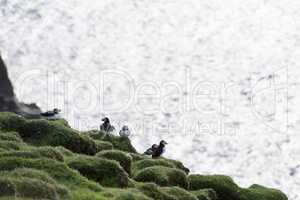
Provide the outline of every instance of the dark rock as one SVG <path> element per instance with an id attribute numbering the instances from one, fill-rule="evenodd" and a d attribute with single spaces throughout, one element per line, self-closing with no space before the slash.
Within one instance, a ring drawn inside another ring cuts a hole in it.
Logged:
<path id="1" fill-rule="evenodd" d="M 14 90 L 11 82 L 8 76 L 7 69 L 5 64 L 0 54 L 0 111 L 8 111 L 16 113 L 26 117 L 30 117 L 35 118 L 39 117 L 41 112 L 40 108 L 35 104 L 26 104 L 18 101 L 14 93 Z"/>

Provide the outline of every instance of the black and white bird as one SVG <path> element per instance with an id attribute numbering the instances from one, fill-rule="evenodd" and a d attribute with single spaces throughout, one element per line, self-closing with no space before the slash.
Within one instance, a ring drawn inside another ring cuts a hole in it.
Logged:
<path id="1" fill-rule="evenodd" d="M 53 110 L 45 112 L 40 114 L 41 116 L 51 120 L 52 118 L 52 120 L 59 119 L 61 118 L 60 114 L 61 110 L 56 108 L 53 109 Z"/>
<path id="2" fill-rule="evenodd" d="M 119 135 L 122 137 L 129 137 L 131 133 L 128 127 L 129 126 L 124 125 L 120 131 L 119 130 Z"/>
<path id="3" fill-rule="evenodd" d="M 153 144 L 151 148 L 147 149 L 144 154 L 149 155 L 153 156 L 152 157 L 152 158 L 156 158 L 162 155 L 165 151 L 165 147 L 168 143 L 166 141 L 162 140 L 163 141 L 160 141 L 159 145 L 155 144 Z"/>
<path id="4" fill-rule="evenodd" d="M 103 131 L 107 132 L 108 133 L 115 131 L 115 127 L 110 124 L 110 122 L 109 118 L 106 117 L 102 119 L 103 122 L 100 126 L 100 130 Z"/>

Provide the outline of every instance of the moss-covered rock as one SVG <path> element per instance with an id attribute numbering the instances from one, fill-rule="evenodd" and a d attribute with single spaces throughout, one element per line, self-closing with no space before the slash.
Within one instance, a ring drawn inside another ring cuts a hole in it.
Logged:
<path id="1" fill-rule="evenodd" d="M 152 182 L 157 184 L 161 186 L 178 186 L 187 189 L 188 187 L 188 183 L 186 175 L 182 170 L 160 166 L 156 166 L 152 167 L 149 167 L 145 169 L 138 171 L 136 175 L 134 176 L 134 180 L 141 182 Z"/>
<path id="2" fill-rule="evenodd" d="M 71 128 L 65 119 L 55 120 L 27 119 L 15 114 L 0 112 L 0 200 L 34 200 L 38 199 L 87 200 L 215 200 L 287 200 L 287 196 L 278 190 L 272 189 L 257 185 L 246 188 L 239 188 L 230 177 L 219 175 L 191 175 L 187 178 L 189 171 L 181 162 L 161 157 L 157 159 L 152 159 L 147 156 L 137 153 L 128 138 L 116 136 L 95 130 L 82 133 Z"/>
<path id="3" fill-rule="evenodd" d="M 220 199 L 221 200 L 237 200 L 239 197 L 239 188 L 230 177 L 221 175 L 190 175 L 188 178 L 190 186 L 190 190 L 195 190 L 211 188 L 215 191 Z"/>
<path id="4" fill-rule="evenodd" d="M 84 135 L 88 135 L 92 138 L 96 140 L 106 141 L 111 143 L 113 145 L 114 149 L 118 149 L 119 150 L 133 153 L 137 153 L 136 149 L 133 147 L 131 143 L 129 138 L 125 137 L 121 137 L 110 134 L 100 131 L 89 131 L 84 133 L 86 134 Z"/>
<path id="5" fill-rule="evenodd" d="M 95 140 L 95 142 L 97 146 L 97 150 L 98 152 L 108 150 L 112 150 L 113 148 L 113 146 L 110 142 L 104 141 Z"/>
<path id="6" fill-rule="evenodd" d="M 20 151 L 21 150 L 8 151 L 1 153 L 0 154 L 0 158 L 8 157 L 12 157 L 31 158 L 46 158 L 53 159 L 58 161 L 62 161 L 64 160 L 63 156 L 60 152 L 56 150 L 52 147 L 42 147 L 38 148 L 28 148 L 28 150 L 24 150 Z"/>
<path id="7" fill-rule="evenodd" d="M 55 180 L 59 183 L 65 185 L 69 187 L 74 188 L 80 187 L 87 188 L 98 191 L 101 191 L 101 187 L 97 184 L 81 176 L 78 172 L 71 169 L 65 164 L 51 159 L 28 159 L 16 157 L 10 157 L 6 158 L 0 158 L 0 171 L 10 171 L 14 170 L 18 168 L 27 168 L 41 170 L 47 173 Z"/>
<path id="8" fill-rule="evenodd" d="M 71 151 L 61 146 L 56 146 L 58 147 L 53 147 L 58 151 L 65 157 L 69 157 L 74 156 L 74 153 Z"/>
<path id="9" fill-rule="evenodd" d="M 279 190 L 267 188 L 259 185 L 253 185 L 247 189 L 241 189 L 240 192 L 240 196 L 239 200 L 286 200 L 288 199 L 286 195 L 280 191 Z"/>
<path id="10" fill-rule="evenodd" d="M 57 191 L 56 191 L 54 186 L 50 184 L 36 179 L 26 178 L 18 178 L 4 177 L 0 177 L 0 189 L 1 187 L 0 196 L 23 197 L 21 198 L 26 197 L 37 199 L 41 199 L 58 200 L 59 198 Z"/>
<path id="11" fill-rule="evenodd" d="M 161 189 L 164 191 L 175 198 L 179 200 L 198 200 L 196 196 L 189 192 L 181 188 L 177 187 L 165 187 Z"/>
<path id="12" fill-rule="evenodd" d="M 168 162 L 173 164 L 176 168 L 181 170 L 185 172 L 187 173 L 185 174 L 189 174 L 190 170 L 186 167 L 184 166 L 182 162 L 175 160 L 163 158 L 164 160 L 168 161 Z"/>
<path id="13" fill-rule="evenodd" d="M 119 150 L 108 150 L 106 151 L 102 151 L 96 154 L 97 157 L 100 157 L 105 158 L 110 160 L 114 160 L 118 162 L 129 175 L 131 174 L 131 168 L 132 158 L 129 154 Z"/>
<path id="14" fill-rule="evenodd" d="M 0 140 L 12 141 L 17 142 L 23 142 L 21 138 L 17 132 L 0 132 Z"/>
<path id="15" fill-rule="evenodd" d="M 91 155 L 93 155 L 99 151 L 95 142 L 90 138 L 86 136 L 81 136 L 78 132 L 63 125 L 59 123 L 54 122 L 45 120 L 28 120 L 25 124 L 21 129 L 20 135 L 23 137 L 24 141 L 34 145 L 45 146 L 62 146 L 76 153 L 81 153 Z"/>
<path id="16" fill-rule="evenodd" d="M 112 143 L 114 148 L 119 150 L 129 152 L 136 153 L 136 149 L 132 146 L 130 139 L 126 137 L 120 137 L 108 134 L 106 134 L 103 138 L 104 141 L 108 141 L 108 142 Z"/>
<path id="17" fill-rule="evenodd" d="M 39 180 L 49 184 L 55 189 L 55 191 L 59 196 L 60 197 L 68 197 L 70 196 L 70 192 L 66 187 L 59 184 L 47 174 L 47 173 L 40 170 L 25 168 L 18 168 L 12 171 L 4 171 L 0 173 L 1 175 L 1 177 L 7 177 L 17 179 L 27 178 Z"/>
<path id="18" fill-rule="evenodd" d="M 217 193 L 212 189 L 200 189 L 202 190 L 192 191 L 190 192 L 195 195 L 198 199 L 199 200 L 218 200 Z"/>
<path id="19" fill-rule="evenodd" d="M 139 161 L 144 159 L 148 159 L 149 157 L 148 156 L 137 153 L 130 153 L 131 156 L 133 160 L 133 162 Z"/>
<path id="20" fill-rule="evenodd" d="M 132 168 L 133 174 L 136 174 L 141 170 L 145 169 L 149 167 L 158 166 L 162 166 L 171 168 L 175 168 L 175 166 L 171 163 L 166 160 L 162 159 L 154 159 L 148 158 L 146 159 L 137 161 L 133 163 Z"/>
<path id="21" fill-rule="evenodd" d="M 157 185 L 153 183 L 138 183 L 136 186 L 138 190 L 139 190 L 147 196 L 153 199 L 158 200 L 176 200 L 178 199 L 170 195 L 164 191 Z"/>
<path id="22" fill-rule="evenodd" d="M 148 197 L 138 190 L 134 188 L 129 188 L 127 189 L 108 189 L 104 192 L 102 194 L 106 199 L 117 200 L 154 200 Z"/>
<path id="23" fill-rule="evenodd" d="M 0 148 L 7 150 L 26 150 L 28 147 L 25 143 L 12 141 L 8 141 L 4 140 L 5 141 L 0 141 Z"/>
<path id="24" fill-rule="evenodd" d="M 9 131 L 14 131 L 19 132 L 20 128 L 22 128 L 26 122 L 25 118 L 22 117 L 16 114 L 7 112 L 0 112 L 0 130 L 8 132 Z"/>
<path id="25" fill-rule="evenodd" d="M 68 166 L 79 171 L 82 175 L 101 184 L 101 185 L 109 187 L 127 187 L 129 183 L 129 178 L 127 174 L 124 169 L 120 166 L 118 162 L 106 159 L 94 157 L 82 156 L 77 156 L 67 161 Z"/>

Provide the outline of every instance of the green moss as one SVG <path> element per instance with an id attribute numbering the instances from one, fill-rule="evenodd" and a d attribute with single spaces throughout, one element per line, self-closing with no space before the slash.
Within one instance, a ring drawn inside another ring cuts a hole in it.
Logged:
<path id="1" fill-rule="evenodd" d="M 54 120 L 52 121 L 60 124 L 68 128 L 72 128 L 71 127 L 68 122 L 67 120 L 63 119 L 56 119 L 58 120 Z"/>
<path id="2" fill-rule="evenodd" d="M 161 186 L 178 186 L 187 189 L 188 187 L 188 183 L 186 175 L 182 170 L 160 166 L 155 166 L 153 167 L 149 167 L 145 169 L 139 171 L 134 177 L 135 180 L 141 182 L 153 182 Z"/>
<path id="3" fill-rule="evenodd" d="M 64 158 L 60 151 L 59 151 L 53 147 L 48 146 L 44 146 L 44 147 L 35 148 L 31 151 L 34 151 L 40 154 L 42 157 L 49 158 L 59 161 L 64 161 Z"/>
<path id="4" fill-rule="evenodd" d="M 171 168 L 175 168 L 175 166 L 171 163 L 166 160 L 162 159 L 154 159 L 146 158 L 148 159 L 141 160 L 133 163 L 132 170 L 134 175 L 135 174 L 136 174 L 141 170 L 145 169 L 149 167 L 158 166 L 162 166 Z"/>
<path id="5" fill-rule="evenodd" d="M 129 138 L 125 137 L 121 137 L 110 134 L 105 133 L 101 131 L 89 131 L 84 133 L 89 136 L 96 140 L 106 141 L 111 143 L 113 145 L 114 149 L 117 149 L 123 151 L 134 153 L 136 153 L 136 150 L 132 145 Z"/>
<path id="6" fill-rule="evenodd" d="M 23 142 L 21 138 L 17 132 L 8 132 L 4 133 L 0 132 L 0 140 L 12 141 L 17 142 Z"/>
<path id="7" fill-rule="evenodd" d="M 179 200 L 198 200 L 196 196 L 181 188 L 177 187 L 166 187 L 162 189 L 164 191 L 170 195 L 178 199 Z"/>
<path id="8" fill-rule="evenodd" d="M 280 191 L 279 190 L 267 188 L 259 185 L 253 185 L 250 188 L 246 189 L 241 189 L 240 194 L 240 200 L 280 200 L 286 200 L 288 199 L 287 196 Z"/>
<path id="9" fill-rule="evenodd" d="M 102 151 L 96 154 L 97 157 L 102 157 L 108 159 L 117 161 L 130 176 L 131 172 L 131 167 L 132 159 L 130 155 L 129 154 L 119 150 L 109 150 L 105 151 Z"/>
<path id="10" fill-rule="evenodd" d="M 85 188 L 89 188 L 93 190 L 100 191 L 101 187 L 95 183 L 90 181 L 87 179 L 81 176 L 78 172 L 71 169 L 63 163 L 50 159 L 28 159 L 13 157 L 7 158 L 0 158 L 0 171 L 10 171 L 14 170 L 18 168 L 27 168 L 41 170 L 47 173 L 55 180 L 59 183 L 67 186 L 73 188 L 81 187 Z"/>
<path id="11" fill-rule="evenodd" d="M 26 123 L 26 120 L 22 117 L 13 113 L 5 112 L 0 112 L 0 129 L 3 131 L 14 131 L 19 132 L 20 128 Z"/>
<path id="12" fill-rule="evenodd" d="M 68 166 L 79 171 L 82 175 L 101 184 L 101 185 L 109 187 L 127 187 L 129 183 L 129 179 L 127 174 L 119 164 L 115 161 L 100 158 L 84 156 L 77 156 L 67 161 L 68 162 Z"/>
<path id="13" fill-rule="evenodd" d="M 211 188 L 215 191 L 220 199 L 221 200 L 234 200 L 238 199 L 239 192 L 239 188 L 230 177 L 221 175 L 191 175 L 188 177 L 190 185 L 190 190 L 195 190 Z"/>
<path id="14" fill-rule="evenodd" d="M 114 148 L 120 150 L 128 152 L 136 153 L 136 150 L 132 145 L 129 138 L 125 137 L 119 137 L 112 135 L 108 134 L 104 136 L 103 140 L 106 141 L 107 141 L 113 144 Z"/>
<path id="15" fill-rule="evenodd" d="M 138 191 L 139 190 L 147 196 L 153 199 L 158 200 L 178 200 L 175 197 L 170 195 L 161 189 L 160 187 L 153 183 L 138 183 L 136 187 L 137 187 Z"/>
<path id="16" fill-rule="evenodd" d="M 90 190 L 86 189 L 78 189 L 80 190 L 76 190 L 71 194 L 73 194 L 72 196 L 72 200 L 108 200 L 108 199 L 104 197 L 100 194 Z"/>
<path id="17" fill-rule="evenodd" d="M 152 200 L 152 199 L 148 197 L 139 191 L 140 190 L 134 189 L 121 190 L 119 189 L 113 189 L 115 190 L 110 190 L 110 193 L 113 194 L 114 198 L 112 199 L 117 200 Z M 105 196 L 109 196 L 111 195 L 107 195 Z"/>
<path id="18" fill-rule="evenodd" d="M 28 120 L 20 130 L 20 134 L 24 140 L 24 141 L 34 145 L 41 146 L 62 146 L 72 151 L 72 152 L 85 154 L 92 155 L 96 154 L 98 151 L 96 143 L 89 137 L 80 135 L 79 132 L 76 131 L 61 124 L 54 121 L 40 120 Z"/>
<path id="19" fill-rule="evenodd" d="M 30 120 L 11 113 L 0 113 L 0 200 L 34 200 L 38 199 L 87 200 L 207 200 L 287 200 L 287 196 L 280 191 L 257 185 L 246 188 L 239 188 L 230 177 L 219 175 L 191 175 L 187 178 L 189 171 L 181 162 L 165 158 L 151 159 L 147 156 L 138 154 L 130 142 L 129 138 L 116 136 L 95 130 L 82 133 L 71 128 L 66 120 Z M 127 176 L 132 174 L 132 179 Z M 190 191 L 183 190 L 188 188 Z M 104 186 L 103 188 L 98 183 Z"/>
<path id="20" fill-rule="evenodd" d="M 12 141 L 0 141 L 0 148 L 7 150 L 23 150 L 28 148 L 26 144 L 24 143 Z"/>
<path id="21" fill-rule="evenodd" d="M 95 140 L 95 144 L 96 142 L 98 152 L 106 150 L 111 150 L 113 149 L 113 145 L 109 142 L 103 141 Z"/>
<path id="22" fill-rule="evenodd" d="M 61 153 L 53 148 L 51 147 L 42 147 L 38 148 L 30 148 L 27 150 L 19 151 L 8 151 L 1 153 L 0 152 L 0 156 L 1 158 L 8 157 L 12 157 L 31 158 L 46 158 L 53 159 L 59 161 L 63 161 L 63 157 Z"/>
<path id="23" fill-rule="evenodd" d="M 144 159 L 148 159 L 150 157 L 141 154 L 135 153 L 130 153 L 131 156 L 133 160 L 133 162 L 139 161 Z"/>
<path id="24" fill-rule="evenodd" d="M 64 157 L 67 157 L 74 156 L 74 153 L 67 149 L 61 146 L 58 146 L 54 148 L 61 153 Z"/>
<path id="25" fill-rule="evenodd" d="M 19 178 L 1 177 L 0 180 L 0 185 L 1 191 L 0 195 L 3 196 L 11 196 L 24 197 L 38 199 L 43 199 L 58 200 L 59 198 L 56 191 L 54 186 L 45 182 L 36 179 L 24 178 Z"/>
<path id="26" fill-rule="evenodd" d="M 61 197 L 69 197 L 70 195 L 70 191 L 65 187 L 61 185 L 60 185 L 45 172 L 38 170 L 26 168 L 18 168 L 14 170 L 7 172 L 8 171 L 4 171 L 1 173 L 1 177 L 5 176 L 6 177 L 17 179 L 27 178 L 39 180 L 49 184 L 54 188 L 57 194 Z"/>
<path id="27" fill-rule="evenodd" d="M 162 158 L 167 161 L 168 161 L 168 162 L 173 164 L 176 168 L 181 170 L 185 172 L 187 173 L 185 174 L 189 174 L 190 170 L 186 167 L 184 166 L 182 162 L 170 159 Z"/>
<path id="28" fill-rule="evenodd" d="M 217 194 L 213 189 L 203 189 L 199 190 L 190 192 L 195 195 L 198 199 L 199 200 L 216 200 L 218 199 Z"/>

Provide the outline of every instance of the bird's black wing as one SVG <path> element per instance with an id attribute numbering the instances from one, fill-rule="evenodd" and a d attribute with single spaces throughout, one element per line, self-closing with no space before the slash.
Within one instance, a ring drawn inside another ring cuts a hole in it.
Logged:
<path id="1" fill-rule="evenodd" d="M 143 153 L 146 155 L 152 155 L 153 154 L 153 150 L 154 149 L 150 148 L 148 149 Z"/>
<path id="2" fill-rule="evenodd" d="M 41 116 L 47 117 L 52 116 L 55 114 L 51 111 L 46 111 L 48 112 L 41 113 Z"/>
<path id="3" fill-rule="evenodd" d="M 153 155 L 153 154 L 156 150 L 158 147 L 158 145 L 154 144 L 153 144 L 151 148 L 147 149 L 144 153 L 146 155 Z"/>

